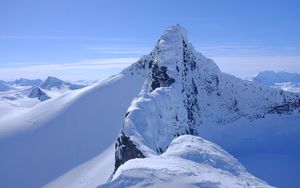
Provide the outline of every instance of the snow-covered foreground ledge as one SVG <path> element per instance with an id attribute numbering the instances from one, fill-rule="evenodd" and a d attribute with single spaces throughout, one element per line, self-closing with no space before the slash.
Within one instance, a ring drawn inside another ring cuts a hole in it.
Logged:
<path id="1" fill-rule="evenodd" d="M 222 187 L 229 187 L 233 188 L 238 187 L 272 187 L 263 181 L 249 174 L 246 170 L 235 158 L 215 144 L 199 137 L 188 135 L 184 135 L 173 140 L 166 152 L 158 156 L 141 159 L 134 159 L 128 161 L 117 170 L 111 181 L 104 185 L 100 186 L 102 188 L 133 187 L 200 187 L 207 187 L 211 188 Z"/>

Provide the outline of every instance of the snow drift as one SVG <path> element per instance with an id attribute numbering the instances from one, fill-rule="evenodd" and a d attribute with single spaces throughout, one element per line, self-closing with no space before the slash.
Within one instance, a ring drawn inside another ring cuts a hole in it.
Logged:
<path id="1" fill-rule="evenodd" d="M 218 146 L 202 138 L 189 135 L 186 135 L 175 138 L 172 142 L 166 152 L 160 155 L 143 159 L 134 159 L 127 162 L 118 169 L 110 182 L 105 185 L 99 187 L 101 188 L 136 187 L 147 187 L 151 188 L 168 187 L 184 188 L 195 187 L 232 187 L 236 188 L 253 187 L 259 188 L 266 187 L 271 187 L 264 182 L 256 178 L 247 172 L 243 166 L 232 156 Z"/>

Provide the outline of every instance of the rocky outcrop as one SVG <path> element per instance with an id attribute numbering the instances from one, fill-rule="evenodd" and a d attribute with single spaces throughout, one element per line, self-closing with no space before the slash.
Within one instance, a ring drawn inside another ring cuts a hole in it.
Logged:
<path id="1" fill-rule="evenodd" d="M 145 156 L 138 150 L 136 146 L 130 139 L 130 137 L 126 136 L 122 131 L 119 136 L 115 145 L 116 152 L 115 153 L 115 163 L 114 172 L 123 164 L 127 161 L 131 159 L 138 158 L 144 158 Z"/>
<path id="2" fill-rule="evenodd" d="M 30 98 L 37 98 L 38 100 L 43 101 L 50 99 L 50 97 L 43 91 L 38 87 L 34 87 L 36 88 L 33 88 L 31 92 L 28 96 Z"/>
<path id="3" fill-rule="evenodd" d="M 171 85 L 171 84 L 175 82 L 175 79 L 170 77 L 167 73 L 167 68 L 166 66 L 162 66 L 160 67 L 156 64 L 155 64 L 152 69 L 151 72 L 152 72 L 151 76 L 152 80 L 151 87 L 152 91 L 156 89 L 156 88 L 163 87 L 167 87 Z"/>

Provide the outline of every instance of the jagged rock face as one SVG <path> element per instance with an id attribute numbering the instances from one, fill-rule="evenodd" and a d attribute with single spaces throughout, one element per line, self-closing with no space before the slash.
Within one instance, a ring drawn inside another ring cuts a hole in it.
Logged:
<path id="1" fill-rule="evenodd" d="M 31 92 L 28 96 L 30 98 L 37 98 L 38 100 L 43 101 L 50 99 L 50 97 L 38 87 L 34 87 L 36 88 L 33 88 Z"/>
<path id="2" fill-rule="evenodd" d="M 152 91 L 156 89 L 156 88 L 163 87 L 167 87 L 171 85 L 171 84 L 175 82 L 175 80 L 169 76 L 166 72 L 167 72 L 167 67 L 163 66 L 160 67 L 156 64 L 155 64 L 152 69 L 152 74 L 151 76 L 153 80 L 152 79 L 151 87 Z"/>
<path id="3" fill-rule="evenodd" d="M 114 173 L 118 168 L 119 166 L 123 164 L 127 161 L 131 159 L 138 158 L 143 158 L 145 157 L 136 147 L 130 139 L 130 138 L 126 136 L 122 131 L 120 135 L 121 136 L 119 136 L 115 145 L 116 152 L 115 153 L 115 168 Z"/>
<path id="4" fill-rule="evenodd" d="M 164 152 L 174 138 L 184 134 L 199 135 L 198 127 L 206 123 L 223 124 L 232 122 L 240 118 L 245 117 L 251 119 L 261 118 L 268 113 L 290 113 L 296 108 L 300 107 L 299 99 L 299 95 L 282 91 L 257 84 L 249 81 L 245 81 L 221 72 L 217 65 L 211 60 L 207 58 L 195 51 L 192 45 L 188 43 L 186 30 L 179 26 L 172 26 L 166 30 L 158 41 L 156 46 L 152 52 L 147 56 L 142 57 L 139 61 L 125 70 L 124 73 L 131 74 L 145 74 L 147 78 L 139 97 L 132 104 L 129 108 L 124 123 L 121 136 L 124 135 L 133 143 L 134 147 L 122 147 L 127 143 L 120 143 L 121 147 L 116 148 L 117 153 L 126 153 L 125 148 L 135 148 L 132 150 L 139 150 L 142 155 L 146 157 Z M 121 163 L 124 163 L 128 157 L 122 157 Z"/>

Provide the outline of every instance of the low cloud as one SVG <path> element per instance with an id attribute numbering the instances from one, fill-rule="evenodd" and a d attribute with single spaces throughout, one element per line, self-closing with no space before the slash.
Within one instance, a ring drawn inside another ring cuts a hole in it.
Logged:
<path id="1" fill-rule="evenodd" d="M 4 67 L 0 68 L 0 79 L 6 80 L 10 80 L 15 79 L 20 77 L 33 78 L 44 78 L 51 75 L 70 80 L 85 79 L 101 79 L 110 75 L 115 74 L 119 72 L 124 68 L 135 62 L 139 58 L 113 58 L 109 59 L 89 59 L 83 60 L 77 63 L 53 64 L 34 64 L 22 66 L 23 65 L 11 67 Z"/>

